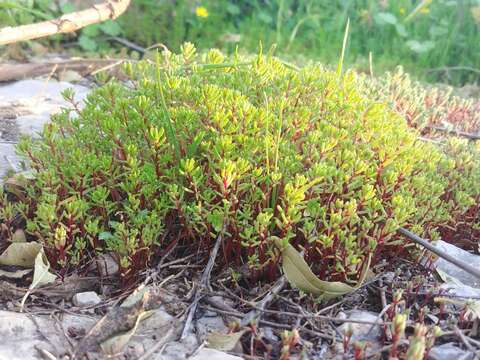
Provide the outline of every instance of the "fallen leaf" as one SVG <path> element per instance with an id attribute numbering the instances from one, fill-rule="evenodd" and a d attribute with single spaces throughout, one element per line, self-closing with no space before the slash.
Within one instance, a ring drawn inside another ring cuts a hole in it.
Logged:
<path id="1" fill-rule="evenodd" d="M 38 253 L 35 259 L 34 272 L 33 280 L 31 286 L 30 284 L 30 289 L 50 283 L 55 281 L 56 277 L 55 275 L 49 272 L 50 265 L 45 259 L 44 253 L 42 248 Z"/>
<path id="2" fill-rule="evenodd" d="M 241 330 L 241 331 L 229 334 L 225 334 L 217 332 L 211 332 L 207 338 L 207 347 L 221 351 L 232 351 L 236 346 L 239 341 L 246 331 L 247 330 Z"/>
<path id="3" fill-rule="evenodd" d="M 25 189 L 30 181 L 34 179 L 33 174 L 29 171 L 26 171 L 15 174 L 13 177 L 8 178 L 3 185 L 6 193 L 10 193 L 14 195 L 21 200 L 25 200 Z"/>
<path id="4" fill-rule="evenodd" d="M 327 300 L 350 293 L 357 288 L 341 282 L 331 282 L 320 280 L 311 270 L 301 255 L 292 245 L 288 244 L 284 246 L 281 240 L 277 239 L 276 245 L 282 250 L 282 265 L 284 274 L 291 285 L 307 293 L 313 294 L 322 297 Z M 368 273 L 371 258 L 369 257 L 368 262 L 363 271 L 358 282 L 357 287 L 363 283 Z"/>
<path id="5" fill-rule="evenodd" d="M 11 241 L 14 242 L 20 243 L 24 243 L 26 242 L 26 238 L 25 233 L 22 229 L 17 229 L 12 236 L 12 237 Z"/>
<path id="6" fill-rule="evenodd" d="M 121 305 L 121 307 L 130 307 L 138 303 L 143 300 L 145 295 L 148 290 L 148 288 L 144 287 L 140 289 L 138 289 L 133 292 L 125 299 Z"/>
<path id="7" fill-rule="evenodd" d="M 23 308 L 26 301 L 28 297 L 34 288 L 50 283 L 55 281 L 56 276 L 48 271 L 50 267 L 49 263 L 44 259 L 45 255 L 42 247 L 41 246 L 35 258 L 34 267 L 34 273 L 32 282 L 28 290 L 25 294 L 20 304 L 20 312 L 23 312 Z"/>
<path id="8" fill-rule="evenodd" d="M 100 345 L 104 353 L 111 355 L 119 354 L 128 343 L 131 338 L 135 333 L 137 329 L 140 322 L 144 319 L 151 315 L 154 311 L 142 311 L 138 316 L 133 327 L 130 330 L 114 336 L 102 342 Z"/>
<path id="9" fill-rule="evenodd" d="M 23 242 L 13 242 L 0 256 L 0 265 L 13 265 L 31 268 L 35 263 L 35 258 L 42 248 L 42 245 L 36 242 L 31 242 L 27 243 Z"/>
<path id="10" fill-rule="evenodd" d="M 25 269 L 13 271 L 5 271 L 0 269 L 0 277 L 3 277 L 13 279 L 20 279 L 32 272 L 32 269 Z"/>

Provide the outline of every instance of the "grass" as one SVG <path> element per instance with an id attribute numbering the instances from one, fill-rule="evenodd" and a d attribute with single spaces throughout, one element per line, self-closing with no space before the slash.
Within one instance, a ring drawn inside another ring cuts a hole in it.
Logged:
<path id="1" fill-rule="evenodd" d="M 367 71 L 369 67 L 368 57 L 371 51 L 375 70 L 382 72 L 401 64 L 409 72 L 424 80 L 449 82 L 456 85 L 479 80 L 480 60 L 477 55 L 480 50 L 480 5 L 475 0 L 453 1 L 440 0 L 434 1 L 422 1 L 402 0 L 397 1 L 357 0 L 337 1 L 315 0 L 228 0 L 202 1 L 201 5 L 208 10 L 208 17 L 199 18 L 194 11 L 199 2 L 177 1 L 174 7 L 171 1 L 161 2 L 143 0 L 135 3 L 121 20 L 125 25 L 125 35 L 148 46 L 153 42 L 162 42 L 175 51 L 182 42 L 178 37 L 196 43 L 199 48 L 217 47 L 233 52 L 236 46 L 254 52 L 260 42 L 267 48 L 276 43 L 278 54 L 295 61 L 302 56 L 306 61 L 312 59 L 336 65 L 341 50 L 346 22 L 350 19 L 349 43 L 344 64 Z M 138 24 L 140 19 L 148 21 L 142 28 L 129 25 Z"/>
<path id="2" fill-rule="evenodd" d="M 350 19 L 349 45 L 345 55 L 345 66 L 353 66 L 362 71 L 369 72 L 369 53 L 378 74 L 400 65 L 420 79 L 432 82 L 446 82 L 455 85 L 478 81 L 480 77 L 480 59 L 477 55 L 480 51 L 480 3 L 476 0 L 453 1 L 449 0 L 347 0 L 341 1 L 309 0 L 136 0 L 122 17 L 117 20 L 119 25 L 94 25 L 82 31 L 77 38 L 67 38 L 84 51 L 95 52 L 112 52 L 112 43 L 107 39 L 111 36 L 121 36 L 146 47 L 161 42 L 174 51 L 178 51 L 182 42 L 191 41 L 201 50 L 216 47 L 231 53 L 238 47 L 254 53 L 261 42 L 266 49 L 276 44 L 278 54 L 291 61 L 302 62 L 313 60 L 335 65 L 341 50 L 346 22 Z M 66 6 L 54 8 L 53 1 L 43 0 L 34 3 L 30 1 L 2 2 L 0 7 L 7 10 L 0 16 L 0 24 L 9 25 L 27 22 L 39 17 L 43 19 L 48 11 L 52 17 L 72 8 Z"/>

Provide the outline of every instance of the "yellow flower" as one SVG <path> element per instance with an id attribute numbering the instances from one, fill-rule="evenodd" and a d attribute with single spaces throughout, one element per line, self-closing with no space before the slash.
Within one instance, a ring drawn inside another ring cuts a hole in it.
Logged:
<path id="1" fill-rule="evenodd" d="M 202 6 L 200 6 L 196 8 L 195 12 L 197 17 L 205 18 L 209 16 L 208 10 L 204 7 Z"/>
<path id="2" fill-rule="evenodd" d="M 407 10 L 403 7 L 402 6 L 399 10 L 399 12 L 401 15 L 405 15 L 406 11 Z"/>
<path id="3" fill-rule="evenodd" d="M 431 11 L 430 10 L 428 7 L 423 7 L 420 11 L 420 13 L 427 14 Z"/>
<path id="4" fill-rule="evenodd" d="M 470 9 L 471 11 L 472 16 L 477 24 L 480 25 L 480 6 L 475 6 Z"/>

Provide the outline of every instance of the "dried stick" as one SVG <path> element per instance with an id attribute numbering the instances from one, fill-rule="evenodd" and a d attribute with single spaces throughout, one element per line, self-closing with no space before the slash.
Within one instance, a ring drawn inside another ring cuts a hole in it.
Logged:
<path id="1" fill-rule="evenodd" d="M 454 328 L 454 333 L 458 336 L 461 341 L 470 352 L 474 354 L 476 359 L 478 359 L 480 358 L 478 352 L 474 347 L 469 340 L 469 338 L 464 334 L 462 332 L 456 325 Z"/>
<path id="2" fill-rule="evenodd" d="M 268 293 L 261 301 L 254 305 L 254 309 L 252 310 L 243 317 L 241 321 L 240 326 L 245 326 L 249 324 L 253 321 L 256 321 L 261 314 L 261 312 L 266 310 L 267 306 L 269 306 L 272 301 L 280 292 L 284 288 L 286 284 L 286 279 L 283 275 L 272 287 Z"/>
<path id="3" fill-rule="evenodd" d="M 412 241 L 418 244 L 447 261 L 455 265 L 461 269 L 476 277 L 480 280 L 480 270 L 452 256 L 437 248 L 431 244 L 427 241 L 421 238 L 417 235 L 404 228 L 400 228 L 396 231 L 402 235 L 406 237 Z"/>
<path id="4" fill-rule="evenodd" d="M 16 64 L 0 64 L 0 82 L 14 81 L 29 78 L 36 77 L 48 74 L 52 75 L 61 73 L 69 70 L 78 72 L 83 76 L 92 74 L 95 70 L 104 68 L 107 66 L 117 63 L 118 60 L 101 59 L 89 60 L 69 60 L 60 62 L 38 63 Z"/>
<path id="5" fill-rule="evenodd" d="M 214 247 L 211 252 L 209 260 L 205 269 L 203 273 L 199 284 L 195 286 L 194 290 L 193 301 L 188 312 L 182 332 L 180 339 L 184 339 L 187 335 L 190 327 L 195 315 L 198 305 L 198 304 L 202 297 L 202 293 L 206 288 L 208 291 L 212 291 L 210 280 L 211 272 L 215 263 L 216 258 L 222 242 L 222 237 L 225 230 L 226 226 L 224 225 L 217 238 Z"/>
<path id="6" fill-rule="evenodd" d="M 480 134 L 469 133 L 462 131 L 454 129 L 448 129 L 443 127 L 433 126 L 427 126 L 428 129 L 435 131 L 443 132 L 449 134 L 451 134 L 471 140 L 475 141 L 476 140 L 480 140 Z"/>
<path id="7" fill-rule="evenodd" d="M 57 19 L 31 24 L 14 27 L 7 27 L 0 29 L 0 45 L 5 45 L 16 42 L 35 39 L 62 33 L 70 33 L 80 29 L 86 26 L 116 18 L 126 11 L 129 5 L 131 0 L 108 0 L 103 3 L 96 5 L 84 10 L 66 14 Z"/>

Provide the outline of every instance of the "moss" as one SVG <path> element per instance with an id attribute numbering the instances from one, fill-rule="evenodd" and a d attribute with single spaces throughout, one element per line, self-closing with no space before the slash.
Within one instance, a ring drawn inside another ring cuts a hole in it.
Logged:
<path id="1" fill-rule="evenodd" d="M 249 58 L 227 58 L 215 49 L 200 57 L 191 44 L 185 44 L 180 55 L 165 52 L 158 56 L 156 65 L 146 62 L 125 66 L 125 72 L 132 80 L 125 83 L 112 81 L 90 93 L 83 110 L 67 109 L 45 127 L 40 141 L 25 139 L 19 146 L 20 152 L 28 159 L 36 177 L 22 206 L 29 233 L 43 242 L 51 264 L 65 271 L 84 262 L 96 253 L 108 250 L 116 252 L 126 282 L 171 249 L 178 254 L 193 253 L 206 258 L 219 232 L 225 231 L 218 266 L 239 266 L 248 262 L 254 279 L 274 280 L 279 274 L 280 252 L 275 248 L 274 239 L 280 238 L 303 250 L 306 259 L 316 274 L 325 279 L 355 280 L 370 256 L 374 262 L 405 248 L 395 232 L 399 226 L 408 226 L 423 235 L 436 237 L 438 224 L 449 222 L 451 215 L 443 199 L 449 180 L 436 170 L 446 157 L 437 147 L 417 140 L 417 132 L 409 127 L 405 119 L 383 104 L 368 97 L 356 74 L 348 73 L 340 77 L 317 64 L 297 70 L 268 55 Z M 73 95 L 68 92 L 64 95 L 74 104 Z"/>

